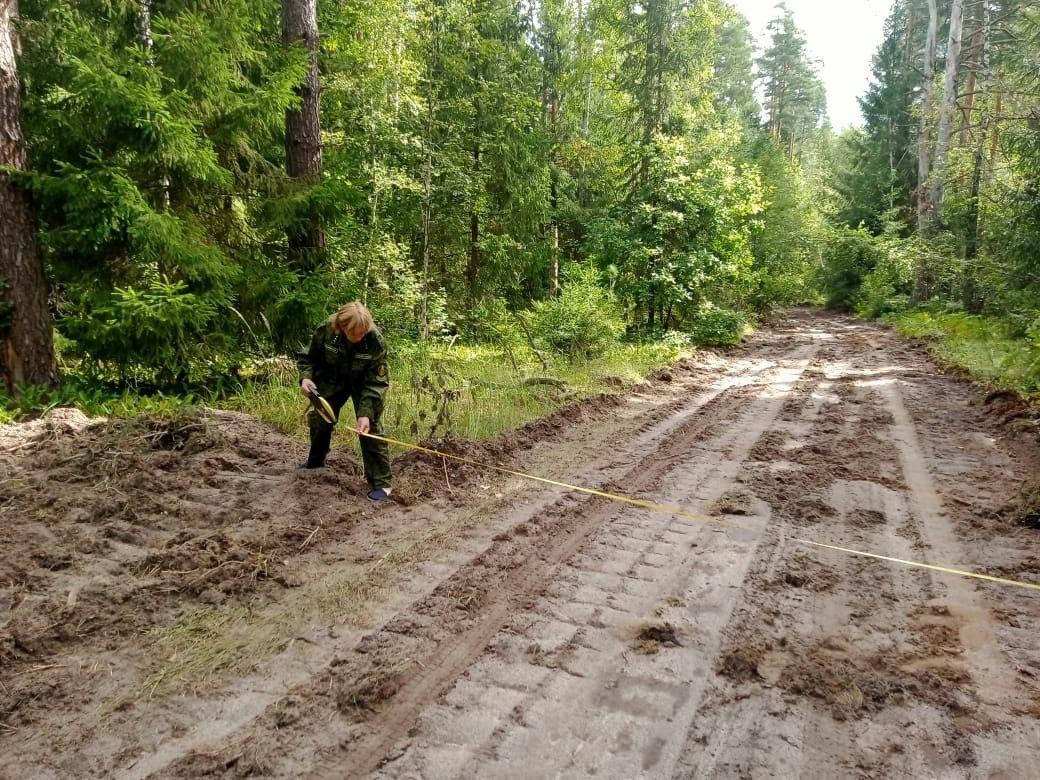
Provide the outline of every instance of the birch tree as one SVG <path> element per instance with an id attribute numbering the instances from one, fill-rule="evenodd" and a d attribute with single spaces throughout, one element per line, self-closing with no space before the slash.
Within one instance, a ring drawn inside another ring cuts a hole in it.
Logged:
<path id="1" fill-rule="evenodd" d="M 936 0 L 928 0 L 928 23 L 922 77 L 922 89 L 921 114 L 918 135 L 918 181 L 917 196 L 918 230 L 923 233 L 927 231 L 927 227 L 931 214 L 928 198 L 928 180 L 930 171 L 931 149 L 931 117 L 932 113 L 938 17 Z"/>
<path id="2" fill-rule="evenodd" d="M 964 0 L 952 0 L 950 23 L 945 72 L 943 99 L 938 130 L 937 130 L 932 181 L 927 209 L 930 228 L 934 226 L 934 221 L 941 215 L 946 185 L 946 168 L 950 146 L 952 141 L 954 120 L 957 107 L 957 78 L 959 69 Z"/>

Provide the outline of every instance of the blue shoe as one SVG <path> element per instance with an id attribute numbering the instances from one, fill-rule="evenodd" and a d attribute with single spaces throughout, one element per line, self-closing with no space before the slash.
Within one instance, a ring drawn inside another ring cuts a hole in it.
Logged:
<path id="1" fill-rule="evenodd" d="M 381 504 L 389 499 L 391 488 L 387 487 L 385 488 L 378 488 L 374 489 L 367 494 L 368 499 L 377 504 Z"/>

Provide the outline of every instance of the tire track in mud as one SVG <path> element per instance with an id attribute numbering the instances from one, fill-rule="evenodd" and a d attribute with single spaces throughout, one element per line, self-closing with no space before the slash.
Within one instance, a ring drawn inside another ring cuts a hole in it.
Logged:
<path id="1" fill-rule="evenodd" d="M 777 510 L 769 534 L 776 542 L 749 575 L 742 612 L 726 630 L 726 642 L 704 710 L 694 723 L 682 765 L 683 777 L 715 777 L 773 772 L 783 775 L 816 776 L 827 766 L 842 774 L 873 776 L 1022 776 L 1027 762 L 1038 759 L 1036 720 L 1003 728 L 1004 719 L 984 698 L 1009 695 L 1010 670 L 971 582 L 854 558 L 811 555 L 782 543 L 788 532 L 905 558 L 964 561 L 918 445 L 913 424 L 900 402 L 896 375 L 867 351 L 853 329 L 845 350 L 833 355 L 821 375 L 817 394 L 828 400 L 824 407 L 801 398 L 802 410 L 791 408 L 790 425 L 757 454 L 749 487 Z M 771 475 L 783 463 L 784 479 Z"/>
<path id="2" fill-rule="evenodd" d="M 516 484 L 494 482 L 501 498 L 464 489 L 454 502 L 442 502 L 409 510 L 393 506 L 374 516 L 349 501 L 321 501 L 331 487 L 351 484 L 333 474 L 310 480 L 295 478 L 290 468 L 263 465 L 264 479 L 291 486 L 286 491 L 294 494 L 317 483 L 320 490 L 309 506 L 334 517 L 353 512 L 368 516 L 362 523 L 352 518 L 345 529 L 329 527 L 334 539 L 309 547 L 306 565 L 301 559 L 299 585 L 269 605 L 250 603 L 250 621 L 258 626 L 285 621 L 289 615 L 301 626 L 284 651 L 268 659 L 258 659 L 257 670 L 188 696 L 139 698 L 149 659 L 145 639 L 107 647 L 102 656 L 88 654 L 56 657 L 83 692 L 82 700 L 55 706 L 53 698 L 62 694 L 51 671 L 31 674 L 37 691 L 47 690 L 48 696 L 37 695 L 25 720 L 34 724 L 14 737 L 4 732 L 1 743 L 15 744 L 0 769 L 35 776 L 95 776 L 117 772 L 126 777 L 145 777 L 196 751 L 218 758 L 223 742 L 330 663 L 337 653 L 350 652 L 366 633 L 349 625 L 330 627 L 315 604 L 327 589 L 326 580 L 369 560 L 427 524 L 465 529 L 459 539 L 450 539 L 445 549 L 429 548 L 411 580 L 394 582 L 389 596 L 371 599 L 375 619 L 405 608 L 493 541 L 480 522 L 508 515 L 517 522 L 551 504 L 554 494 L 517 498 Z M 554 467 L 565 452 L 572 455 L 564 472 L 597 485 L 600 468 L 609 465 L 609 440 L 630 419 L 634 442 L 648 447 L 675 424 L 728 390 L 745 385 L 770 365 L 767 360 L 735 357 L 725 360 L 709 354 L 674 366 L 666 378 L 649 383 L 620 400 L 597 399 L 541 421 L 490 445 Z M 724 367 L 729 371 L 704 391 L 705 380 Z M 211 506 L 220 509 L 219 491 L 213 491 Z M 264 429 L 265 435 L 284 444 L 288 440 Z M 263 449 L 259 457 L 269 464 L 272 449 Z M 248 478 L 248 461 L 234 467 Z M 458 506 L 466 512 L 459 522 L 453 512 Z M 268 518 L 265 513 L 253 520 L 262 527 Z M 11 706 L 22 712 L 18 697 Z M 249 429 L 264 428 L 251 420 Z M 93 683 L 93 697 L 84 690 Z M 158 746 L 154 735 L 164 735 Z M 241 457 L 253 457 L 245 448 Z M 218 464 L 230 463 L 220 455 Z"/>
<path id="3" fill-rule="evenodd" d="M 458 777 L 579 775 L 632 776 L 670 764 L 682 746 L 682 724 L 696 711 L 705 657 L 711 658 L 714 632 L 703 624 L 724 621 L 766 518 L 760 515 L 751 526 L 734 532 L 650 513 L 615 510 L 581 552 L 563 566 L 545 595 L 513 618 L 441 702 L 423 709 L 414 746 L 386 766 L 380 776 Z M 682 447 L 684 456 L 654 480 L 664 487 L 668 500 L 704 510 L 730 493 L 741 463 L 774 417 L 808 360 L 794 356 L 746 405 L 715 417 L 710 432 L 700 432 L 697 448 Z M 669 659 L 670 668 L 653 668 L 647 659 L 661 648 L 651 640 L 637 641 L 641 629 L 670 608 L 678 614 L 685 600 L 695 600 L 702 624 L 694 631 L 688 622 L 681 623 L 676 641 L 697 649 Z M 713 557 L 713 565 L 694 565 L 705 553 Z"/>
<path id="4" fill-rule="evenodd" d="M 331 751 L 333 762 L 325 764 L 330 774 L 342 776 L 345 766 L 357 776 L 376 766 L 398 737 L 407 732 L 419 708 L 451 683 L 480 653 L 513 611 L 526 605 L 550 582 L 555 567 L 574 553 L 594 529 L 618 511 L 617 506 L 601 499 L 579 500 L 566 496 L 537 518 L 522 523 L 496 538 L 496 545 L 435 589 L 431 595 L 364 640 L 356 653 L 334 661 L 332 667 L 305 687 L 292 692 L 292 699 L 302 703 L 299 720 L 279 728 L 275 718 L 265 716 L 264 723 L 247 735 L 235 737 L 236 744 L 280 744 L 277 752 L 289 754 L 269 757 L 274 775 L 297 775 L 310 769 L 317 754 Z M 612 481 L 623 480 L 625 492 L 639 492 L 667 472 L 702 435 L 703 429 L 748 403 L 762 380 L 754 378 L 706 400 L 695 413 L 680 413 L 681 430 L 672 432 L 670 440 L 635 463 L 623 463 Z M 169 768 L 181 775 L 198 773 L 199 763 L 188 759 Z M 631 451 L 647 451 L 646 447 L 633 447 Z"/>
<path id="5" fill-rule="evenodd" d="M 965 408 L 973 394 L 879 329 L 849 319 L 796 311 L 786 327 L 759 334 L 747 348 L 713 364 L 713 384 L 678 373 L 674 383 L 650 385 L 604 417 L 545 425 L 545 441 L 517 456 L 529 470 L 623 493 L 644 495 L 736 521 L 743 529 L 702 525 L 496 477 L 453 502 L 382 513 L 318 550 L 304 586 L 288 593 L 278 609 L 301 608 L 309 625 L 302 641 L 211 694 L 173 697 L 98 718 L 86 704 L 65 714 L 52 705 L 39 733 L 20 743 L 6 737 L 0 771 L 14 776 L 265 777 L 590 775 L 635 777 L 862 776 L 1024 777 L 1040 759 L 1040 658 L 1034 646 L 1040 611 L 1029 596 L 874 561 L 806 550 L 786 540 L 803 536 L 908 558 L 989 567 L 1028 566 L 1035 536 L 1016 535 L 980 514 L 1015 475 Z M 307 602 L 323 582 L 428 524 L 441 523 L 466 529 L 387 581 L 363 630 L 312 619 Z M 122 656 L 143 660 L 132 646 Z"/>
<path id="6" fill-rule="evenodd" d="M 363 639 L 357 648 L 339 643 L 337 652 L 326 663 L 333 664 L 312 683 L 299 682 L 285 690 L 281 700 L 266 707 L 266 712 L 255 727 L 247 726 L 259 713 L 248 713 L 248 717 L 239 721 L 237 733 L 225 723 L 214 724 L 224 736 L 222 744 L 206 739 L 204 733 L 194 740 L 178 740 L 184 747 L 175 752 L 164 748 L 161 761 L 152 756 L 135 765 L 132 775 L 138 777 L 171 772 L 183 777 L 221 772 L 227 744 L 256 744 L 256 731 L 275 729 L 277 739 L 292 753 L 295 731 L 306 744 L 315 737 L 308 729 L 294 727 L 297 719 L 304 721 L 320 710 L 322 719 L 338 709 L 329 681 L 349 674 L 339 668 L 345 655 L 359 649 L 359 656 L 380 671 L 373 676 L 362 671 L 356 683 L 363 691 L 342 705 L 348 716 L 341 724 L 322 727 L 344 739 L 350 739 L 360 712 L 355 705 L 369 705 L 397 689 L 396 672 L 401 664 L 392 659 L 373 660 L 378 643 L 390 635 L 395 643 L 411 647 L 411 636 L 433 619 L 412 606 Z M 630 453 L 653 451 L 659 440 L 681 426 L 700 426 L 703 417 L 744 404 L 749 389 L 775 364 L 758 358 L 733 362 L 730 374 L 692 397 L 654 406 L 641 421 L 620 452 L 610 454 L 606 465 L 591 464 L 585 470 L 599 474 L 595 483 L 608 488 L 612 480 L 624 478 L 632 467 L 625 457 Z M 513 533 L 520 549 L 533 548 L 532 542 L 546 524 L 550 532 L 554 529 L 549 518 L 571 512 L 577 501 L 573 497 L 553 498 L 559 492 L 542 490 L 543 498 L 508 507 L 505 500 L 498 503 L 507 523 L 489 550 L 477 555 L 470 566 L 488 567 L 492 573 L 503 567 L 500 558 L 516 555 L 502 552 L 508 533 Z M 449 569 L 443 582 L 456 584 L 437 586 L 430 596 L 419 595 L 419 602 L 435 605 L 465 603 L 464 620 L 477 610 L 477 589 L 459 585 Z M 293 724 L 286 723 L 281 709 L 286 701 L 291 702 Z M 390 669 L 390 681 L 384 690 L 377 678 L 382 679 Z M 313 745 L 300 746 L 299 753 L 315 750 Z M 301 770 L 295 765 L 284 773 L 296 775 Z M 267 759 L 260 755 L 256 760 L 262 765 Z M 317 696 L 311 687 L 326 691 Z M 515 563 L 509 562 L 506 568 L 515 568 Z M 674 461 L 680 454 L 669 456 Z"/>

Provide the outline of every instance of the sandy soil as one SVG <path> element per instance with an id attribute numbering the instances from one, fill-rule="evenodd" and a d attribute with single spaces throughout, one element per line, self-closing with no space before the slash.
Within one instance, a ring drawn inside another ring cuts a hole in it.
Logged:
<path id="1" fill-rule="evenodd" d="M 91 421 L 64 410 L 32 423 L 0 428 L 0 776 L 7 777 L 757 777 L 1034 777 L 1040 747 L 1040 596 L 1027 591 L 803 547 L 797 537 L 1040 583 L 1037 530 L 1009 523 L 1002 511 L 1039 462 L 1035 433 L 1007 403 L 937 369 L 919 349 L 872 325 L 812 312 L 795 312 L 733 353 L 681 364 L 626 396 L 583 403 L 491 443 L 440 442 L 470 456 L 569 481 L 681 506 L 706 517 L 699 523 L 421 457 L 400 462 L 402 502 L 378 511 L 366 505 L 353 462 L 338 454 L 330 471 L 297 475 L 301 446 L 243 416 L 217 412 L 161 424 Z"/>

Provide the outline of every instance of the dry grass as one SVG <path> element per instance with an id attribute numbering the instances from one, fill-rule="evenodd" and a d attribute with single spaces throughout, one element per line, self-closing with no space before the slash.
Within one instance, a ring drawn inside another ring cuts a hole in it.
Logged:
<path id="1" fill-rule="evenodd" d="M 266 611 L 256 612 L 234 605 L 198 608 L 187 613 L 171 625 L 154 629 L 150 632 L 163 659 L 144 684 L 150 693 L 169 693 L 183 686 L 204 681 L 223 671 L 243 673 L 260 661 L 278 653 L 313 619 L 332 618 L 344 625 L 361 626 L 371 619 L 372 604 L 408 571 L 448 546 L 463 533 L 477 526 L 487 518 L 487 510 L 479 510 L 438 523 L 406 530 L 389 543 L 382 555 L 373 561 L 348 567 L 332 576 L 313 581 L 296 592 L 292 598 Z"/>

